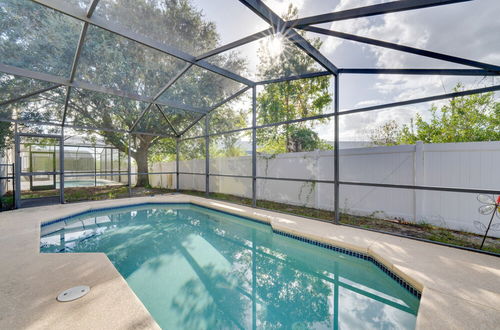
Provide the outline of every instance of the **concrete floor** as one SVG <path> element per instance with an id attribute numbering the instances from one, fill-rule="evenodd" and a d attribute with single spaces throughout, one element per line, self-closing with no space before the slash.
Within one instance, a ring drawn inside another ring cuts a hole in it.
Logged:
<path id="1" fill-rule="evenodd" d="M 499 329 L 500 319 L 500 258 L 373 232 L 316 221 L 187 195 L 166 195 L 160 196 L 59 205 L 9 211 L 0 213 L 0 329 L 153 329 L 159 327 L 105 255 L 100 253 L 64 254 L 39 254 L 40 223 L 91 209 L 148 202 L 190 202 L 236 214 L 260 219 L 271 224 L 275 229 L 363 252 L 369 253 L 423 292 L 417 319 L 417 329 Z M 91 292 L 82 299 L 67 303 L 58 303 L 55 298 L 62 290 L 81 284 L 92 286 Z"/>

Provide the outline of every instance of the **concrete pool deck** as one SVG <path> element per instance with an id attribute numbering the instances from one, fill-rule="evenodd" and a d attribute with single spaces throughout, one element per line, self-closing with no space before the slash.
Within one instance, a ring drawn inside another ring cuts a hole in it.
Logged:
<path id="1" fill-rule="evenodd" d="M 496 257 L 344 226 L 339 226 L 319 221 L 192 196 L 177 194 L 48 206 L 16 210 L 0 213 L 0 329 L 157 329 L 157 324 L 106 256 L 102 253 L 54 254 L 39 254 L 40 223 L 93 209 L 151 202 L 188 202 L 260 220 L 271 224 L 274 229 L 372 255 L 397 274 L 423 292 L 417 319 L 417 329 L 498 329 L 500 322 L 500 258 Z M 56 296 L 65 289 L 81 284 L 91 286 L 91 292 L 81 299 L 72 302 L 62 303 L 56 301 Z"/>

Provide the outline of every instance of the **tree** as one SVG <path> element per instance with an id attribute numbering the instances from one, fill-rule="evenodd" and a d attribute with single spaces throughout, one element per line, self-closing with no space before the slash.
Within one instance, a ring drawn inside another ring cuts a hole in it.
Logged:
<path id="1" fill-rule="evenodd" d="M 247 119 L 250 115 L 251 111 L 251 98 L 246 93 L 231 102 L 226 104 L 211 113 L 210 118 L 210 122 L 211 132 L 217 132 L 228 131 L 241 128 L 245 128 L 248 126 Z M 241 147 L 241 141 L 244 140 L 251 141 L 251 131 L 248 130 L 243 132 L 217 135 L 210 137 L 210 155 L 216 157 L 236 157 L 246 155 L 246 151 Z"/>
<path id="2" fill-rule="evenodd" d="M 0 122 L 0 156 L 4 156 L 4 153 L 5 149 L 8 145 L 8 141 L 10 133 L 10 124 L 5 122 Z"/>
<path id="3" fill-rule="evenodd" d="M 372 131 L 371 140 L 376 144 L 413 144 L 419 141 L 426 143 L 474 142 L 481 141 L 496 141 L 500 140 L 500 102 L 495 101 L 493 92 L 459 97 L 450 99 L 447 103 L 439 108 L 433 105 L 429 110 L 431 114 L 431 118 L 427 122 L 419 113 L 412 119 L 409 125 L 404 125 L 400 127 L 393 121 L 388 122 Z M 463 86 L 459 83 L 453 90 L 457 92 L 463 90 Z"/>
<path id="4" fill-rule="evenodd" d="M 283 82 L 265 85 L 257 100 L 259 124 L 273 123 L 322 114 L 332 100 L 328 90 L 330 82 L 329 76 Z M 314 71 L 317 64 L 311 57 L 287 40 L 272 39 L 266 44 L 262 44 L 259 50 L 259 78 L 266 79 L 289 76 Z M 311 129 L 315 122 L 306 122 L 276 126 L 258 131 L 258 143 L 262 151 L 271 152 L 285 152 L 308 151 L 318 148 L 321 141 L 315 132 Z M 295 19 L 298 14 L 297 9 L 290 5 L 284 20 Z M 319 49 L 322 43 L 319 39 L 309 40 L 313 46 Z M 281 53 L 276 54 L 276 48 L 282 48 Z M 324 122 L 328 119 L 314 121 L 318 123 Z"/>
<path id="5" fill-rule="evenodd" d="M 152 97 L 174 76 L 185 66 L 185 62 L 91 25 L 88 30 L 76 73 L 76 79 L 97 85 Z M 0 41 L 1 54 L 13 65 L 68 77 L 82 24 L 64 15 L 31 2 L 15 0 L 1 8 L 6 14 L 1 23 L 2 37 Z M 106 19 L 116 23 L 127 24 L 127 28 L 169 45 L 173 45 L 191 54 L 200 54 L 217 46 L 219 37 L 214 23 L 204 21 L 202 11 L 196 9 L 189 0 L 118 0 L 102 2 L 94 15 L 105 15 Z M 77 126 L 130 130 L 148 104 L 129 99 L 73 88 L 66 121 Z M 224 77 L 194 66 L 159 99 L 171 100 L 196 107 L 209 107 L 234 92 L 226 86 L 239 84 Z M 148 173 L 149 165 L 148 160 L 155 155 L 151 151 L 175 151 L 174 140 L 163 139 L 147 134 L 135 133 L 133 137 L 130 151 L 137 164 L 139 173 Z M 62 107 L 66 88 L 41 94 L 28 100 L 38 105 L 34 111 L 24 111 L 18 119 L 26 119 L 34 116 L 38 119 L 42 113 L 49 120 L 62 119 Z M 154 106 L 135 127 L 137 132 L 173 133 Z M 192 114 L 164 107 L 164 110 L 175 128 L 180 131 L 199 118 L 199 114 Z M 102 130 L 98 132 L 104 139 L 124 153 L 128 153 L 128 134 Z M 235 55 L 219 56 L 210 59 L 212 64 L 221 65 L 237 73 L 243 70 L 244 62 Z M 138 186 L 149 185 L 148 174 L 140 174 L 137 181 Z M 13 112 L 26 105 L 26 101 L 11 106 Z M 30 80 L 23 85 L 34 84 Z"/>
<path id="6" fill-rule="evenodd" d="M 370 131 L 369 137 L 371 142 L 375 145 L 394 145 L 398 144 L 398 141 L 400 137 L 400 131 L 401 127 L 399 125 L 396 120 L 390 120 L 376 128 Z"/>
<path id="7" fill-rule="evenodd" d="M 247 95 L 243 94 L 234 100 L 222 105 L 209 113 L 209 125 L 210 133 L 229 131 L 238 128 L 244 128 L 248 126 L 246 120 L 251 110 L 247 105 L 249 100 Z M 245 155 L 245 151 L 238 145 L 239 140 L 245 137 L 249 138 L 249 133 L 237 133 L 216 135 L 210 136 L 210 157 L 235 157 Z M 204 136 L 200 138 L 190 139 L 181 141 L 179 155 L 181 160 L 187 160 L 204 158 L 206 152 Z M 160 139 L 152 147 L 151 152 L 155 161 L 170 161 L 175 159 L 176 147 L 174 139 Z M 203 118 L 189 130 L 184 137 L 195 137 L 204 135 L 205 125 L 205 120 Z"/>

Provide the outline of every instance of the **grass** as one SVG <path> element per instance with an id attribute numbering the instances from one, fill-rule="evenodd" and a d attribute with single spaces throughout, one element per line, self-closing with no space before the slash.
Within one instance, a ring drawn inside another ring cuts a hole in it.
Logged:
<path id="1" fill-rule="evenodd" d="M 77 187 L 65 188 L 64 192 L 66 202 L 70 203 L 72 202 L 87 201 L 100 200 L 124 198 L 130 197 L 128 187 L 126 186 L 101 186 L 99 187 Z M 158 188 L 151 188 L 133 187 L 131 191 L 133 197 L 148 196 L 173 192 L 173 190 Z M 34 192 L 30 191 L 22 192 L 22 198 L 37 198 L 55 196 L 59 196 L 59 190 L 45 190 L 43 191 L 38 191 Z M 7 196 L 12 199 L 12 196 L 7 195 L 3 198 Z"/>
<path id="2" fill-rule="evenodd" d="M 14 206 L 14 199 L 12 195 L 5 195 L 0 197 L 0 209 L 1 211 L 14 209 L 13 208 Z"/>
<path id="3" fill-rule="evenodd" d="M 472 248 L 479 249 L 482 240 L 482 236 L 466 232 L 458 231 L 435 226 L 427 223 L 412 223 L 394 219 L 380 219 L 373 216 L 358 216 L 345 213 L 340 214 L 340 223 L 358 227 L 414 237 L 450 244 Z M 129 198 L 128 186 L 106 186 L 104 187 L 74 187 L 65 189 L 65 198 L 68 203 L 81 201 Z M 333 221 L 335 215 L 333 211 L 329 211 L 263 200 L 258 200 L 256 205 L 260 208 L 328 221 Z M 131 192 L 134 197 L 154 195 L 175 192 L 168 189 L 145 187 L 134 187 Z M 251 206 L 253 201 L 248 198 L 218 193 L 210 193 L 210 198 Z M 488 237 L 482 250 L 500 254 L 500 239 Z M 36 197 L 53 196 L 58 194 L 58 190 L 31 192 L 30 197 Z M 205 192 L 189 190 L 185 190 L 181 193 L 205 197 Z M 2 207 L 4 202 L 12 204 L 12 196 L 5 195 L 2 199 Z"/>
<path id="4" fill-rule="evenodd" d="M 129 190 L 127 186 L 108 186 L 106 187 L 87 187 L 83 188 L 79 187 L 69 188 L 65 189 L 65 198 L 68 203 L 89 200 L 100 200 L 124 198 L 129 198 Z M 138 197 L 149 196 L 173 192 L 172 190 L 157 188 L 133 187 L 131 190 L 132 197 Z"/>

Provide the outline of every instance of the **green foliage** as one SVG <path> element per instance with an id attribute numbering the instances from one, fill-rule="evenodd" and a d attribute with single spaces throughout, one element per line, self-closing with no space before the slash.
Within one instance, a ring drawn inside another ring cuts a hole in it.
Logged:
<path id="1" fill-rule="evenodd" d="M 399 143 L 404 144 L 414 143 L 418 141 L 429 143 L 465 142 L 482 141 L 496 141 L 500 140 L 500 102 L 495 102 L 493 93 L 484 93 L 450 99 L 447 105 L 438 108 L 434 106 L 430 109 L 431 117 L 430 121 L 425 121 L 421 116 L 417 115 L 414 120 L 413 125 L 403 127 L 400 134 Z M 454 90 L 457 91 L 463 90 L 462 85 L 457 85 Z"/>
<path id="2" fill-rule="evenodd" d="M 251 108 L 248 101 L 250 101 L 246 95 L 243 95 L 234 102 L 222 106 L 213 112 L 211 113 L 209 122 L 210 132 L 222 132 L 247 127 L 247 123 L 246 118 L 251 114 Z M 246 155 L 245 151 L 241 145 L 242 140 L 251 142 L 251 131 L 241 131 L 243 132 L 211 136 L 210 139 L 210 153 L 211 157 L 236 157 Z"/>
<path id="3" fill-rule="evenodd" d="M 2 38 L 0 38 L 0 57 L 2 57 L 2 63 L 14 66 L 65 77 L 69 76 L 73 57 L 75 53 L 82 24 L 76 20 L 30 1 L 16 0 L 0 2 L 0 29 Z"/>
<path id="4" fill-rule="evenodd" d="M 69 77 L 82 26 L 81 22 L 30 1 L 13 0 L 0 5 L 0 29 L 2 37 L 0 41 L 0 54 L 7 64 L 36 71 Z M 88 30 L 78 66 L 75 79 L 106 87 L 150 97 L 154 96 L 173 77 L 185 66 L 185 62 L 145 46 L 91 25 Z M 195 56 L 216 47 L 220 39 L 215 24 L 205 20 L 203 13 L 188 0 L 117 0 L 100 3 L 99 12 L 109 21 L 127 25 L 128 29 L 168 45 L 172 45 Z M 85 127 L 130 130 L 148 104 L 141 102 L 73 87 L 66 119 L 67 123 Z M 234 91 L 227 88 L 229 79 L 197 67 L 191 67 L 189 71 L 170 88 L 167 98 L 195 106 L 209 106 L 226 97 Z M 62 87 L 4 107 L 0 112 L 1 118 L 18 118 L 23 120 L 61 122 L 67 88 Z M 139 172 L 148 172 L 148 160 L 171 160 L 175 151 L 175 142 L 140 133 L 134 135 L 131 148 L 131 155 L 136 161 Z M 45 88 L 51 84 L 5 75 L 0 77 L 0 88 L 7 99 Z M 153 106 L 136 127 L 137 131 L 167 134 L 173 133 Z M 200 116 L 164 107 L 164 111 L 177 132 L 181 132 Z M 217 56 L 211 59 L 212 64 L 223 66 L 237 73 L 244 69 L 244 61 L 234 54 Z M 118 148 L 121 152 L 128 153 L 128 135 L 107 131 L 99 131 L 106 142 Z M 226 117 L 225 126 L 230 126 L 242 119 L 236 115 Z M 138 185 L 148 185 L 148 175 L 139 175 Z M 3 142 L 9 130 L 7 126 L 1 126 L 0 137 Z M 193 152 L 199 152 L 201 148 L 195 148 Z"/>
<path id="5" fill-rule="evenodd" d="M 0 211 L 8 210 L 13 209 L 14 205 L 14 199 L 12 195 L 3 195 L 5 196 L 0 196 Z"/>
<path id="6" fill-rule="evenodd" d="M 281 134 L 279 128 L 274 127 L 271 129 L 266 129 L 267 131 L 259 133 L 261 138 L 264 136 L 269 137 L 268 143 L 263 143 L 263 145 L 258 151 L 269 154 L 274 154 L 292 152 L 304 152 L 318 150 L 333 150 L 333 146 L 329 144 L 325 141 L 319 138 L 318 134 L 310 128 L 297 125 L 290 125 L 286 128 L 288 133 L 288 140 L 286 139 L 286 135 Z"/>
<path id="7" fill-rule="evenodd" d="M 11 124 L 9 123 L 4 122 L 0 122 L 0 156 L 3 156 L 6 148 L 9 146 L 9 138 L 11 134 L 11 130 L 10 128 Z"/>
<path id="8" fill-rule="evenodd" d="M 369 137 L 371 142 L 375 145 L 397 145 L 401 134 L 400 132 L 401 128 L 396 120 L 390 120 L 376 128 L 371 131 Z"/>
<path id="9" fill-rule="evenodd" d="M 322 114 L 325 109 L 331 104 L 332 99 L 328 90 L 330 82 L 329 77 L 326 76 L 265 85 L 257 100 L 257 119 L 260 124 L 273 123 Z M 260 151 L 275 153 L 305 151 L 313 150 L 326 145 L 320 140 L 312 129 L 314 124 L 326 122 L 327 118 L 311 122 L 304 122 L 273 127 L 258 131 L 257 139 Z M 317 64 L 312 58 L 288 41 L 283 40 L 283 51 L 278 56 L 267 51 L 265 44 L 259 50 L 259 78 L 264 79 L 270 79 L 278 77 L 285 77 L 315 71 Z M 297 17 L 297 9 L 290 6 L 285 19 L 292 19 Z M 322 42 L 317 38 L 308 41 L 319 50 Z"/>
<path id="10" fill-rule="evenodd" d="M 181 141 L 179 145 L 179 156 L 180 160 L 203 159 L 205 158 L 206 151 L 205 142 L 205 138 L 198 138 L 196 139 L 192 139 Z"/>
<path id="11" fill-rule="evenodd" d="M 290 129 L 290 141 L 291 145 L 288 146 L 288 149 L 293 152 L 306 151 L 312 151 L 318 148 L 318 146 L 322 146 L 324 148 L 329 149 L 333 148 L 320 139 L 317 133 L 305 127 L 298 127 L 292 126 Z"/>
<path id="12" fill-rule="evenodd" d="M 247 119 L 251 114 L 251 98 L 246 93 L 234 100 L 221 106 L 210 113 L 209 125 L 210 127 L 210 132 L 219 132 L 232 130 L 240 128 L 245 128 L 248 126 Z"/>
<path id="13" fill-rule="evenodd" d="M 176 157 L 176 143 L 175 139 L 171 138 L 162 138 L 155 141 L 157 142 L 153 144 L 149 150 L 149 160 L 152 162 L 175 161 Z"/>
<path id="14" fill-rule="evenodd" d="M 426 143 L 474 142 L 481 141 L 496 141 L 500 140 L 500 102 L 495 101 L 493 93 L 484 93 L 450 99 L 448 103 L 439 108 L 433 105 L 429 110 L 431 114 L 431 118 L 426 121 L 421 115 L 417 114 L 410 124 L 401 127 L 394 121 L 390 121 L 375 129 L 370 135 L 371 139 L 374 144 L 388 145 L 401 144 L 413 144 L 419 141 Z M 454 91 L 459 91 L 463 90 L 463 86 L 459 83 L 454 89 Z"/>
<path id="15" fill-rule="evenodd" d="M 243 135 L 228 134 L 224 135 L 215 136 L 211 138 L 210 153 L 210 157 L 237 157 L 246 155 L 245 151 L 239 144 L 240 139 Z M 248 140 L 248 133 L 247 138 Z"/>

